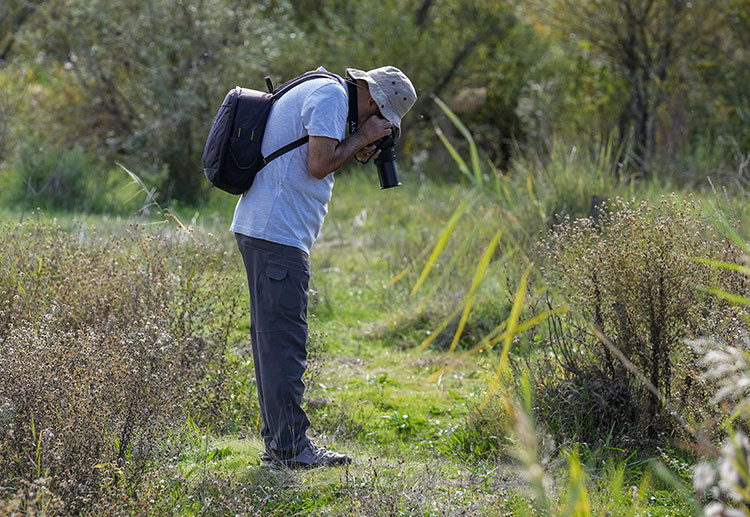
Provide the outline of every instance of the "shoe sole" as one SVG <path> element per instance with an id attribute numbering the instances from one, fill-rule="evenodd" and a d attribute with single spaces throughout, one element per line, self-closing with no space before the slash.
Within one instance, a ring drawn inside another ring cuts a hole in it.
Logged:
<path id="1" fill-rule="evenodd" d="M 335 467 L 348 465 L 352 463 L 351 459 L 347 458 L 348 459 L 336 460 L 328 462 L 310 464 L 310 463 L 287 462 L 283 462 L 283 466 L 295 470 L 305 470 L 322 467 Z"/>

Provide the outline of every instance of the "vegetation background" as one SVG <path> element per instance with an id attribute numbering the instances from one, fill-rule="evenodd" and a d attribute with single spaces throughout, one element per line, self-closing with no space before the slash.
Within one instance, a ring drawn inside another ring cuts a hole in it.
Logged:
<path id="1" fill-rule="evenodd" d="M 749 513 L 747 415 L 748 195 L 750 172 L 750 2 L 746 0 L 463 0 L 266 0 L 5 0 L 0 7 L 0 215 L 4 222 L 0 258 L 0 513 L 107 514 L 593 515 L 745 515 Z M 419 97 L 397 146 L 403 187 L 379 193 L 371 167 L 349 166 L 338 174 L 331 210 L 314 252 L 307 406 L 319 441 L 354 452 L 354 467 L 308 474 L 259 468 L 258 421 L 242 267 L 227 230 L 235 199 L 210 188 L 201 172 L 200 158 L 208 129 L 224 94 L 235 85 L 263 89 L 266 74 L 278 83 L 320 65 L 342 75 L 346 67 L 368 69 L 390 63 L 412 78 Z"/>

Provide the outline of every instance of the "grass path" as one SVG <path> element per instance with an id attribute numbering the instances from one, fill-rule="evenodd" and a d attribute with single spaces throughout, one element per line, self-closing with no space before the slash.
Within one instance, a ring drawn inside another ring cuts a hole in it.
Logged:
<path id="1" fill-rule="evenodd" d="M 447 452 L 451 434 L 463 423 L 483 392 L 482 381 L 473 364 L 459 365 L 437 382 L 427 383 L 426 378 L 442 363 L 440 354 L 411 348 L 392 348 L 377 339 L 362 339 L 336 347 L 336 353 L 326 356 L 320 370 L 308 391 L 308 409 L 312 422 L 312 433 L 321 443 L 351 455 L 355 461 L 351 466 L 300 472 L 259 467 L 262 444 L 256 437 L 221 437 L 210 445 L 221 453 L 208 467 L 211 472 L 230 476 L 233 481 L 257 491 L 257 501 L 266 511 L 289 515 L 387 515 L 458 514 L 465 510 L 467 515 L 511 515 L 517 503 L 516 491 L 524 484 L 513 466 L 463 460 Z"/>
<path id="2" fill-rule="evenodd" d="M 436 310 L 430 319 L 412 315 L 414 305 L 408 293 L 419 272 L 418 260 L 402 282 L 394 286 L 391 281 L 406 261 L 422 256 L 459 200 L 461 191 L 454 186 L 428 189 L 413 184 L 389 192 L 361 193 L 372 186 L 360 178 L 338 183 L 324 229 L 311 255 L 313 278 L 311 283 L 309 365 L 306 399 L 312 425 L 311 434 L 322 444 L 353 456 L 352 466 L 300 472 L 259 467 L 262 444 L 251 429 L 249 436 L 215 437 L 210 446 L 218 453 L 201 469 L 226 481 L 214 494 L 218 501 L 239 497 L 260 515 L 509 515 L 528 514 L 529 493 L 521 470 L 505 452 L 491 460 L 480 458 L 465 432 L 470 425 L 472 411 L 485 399 L 488 377 L 495 371 L 496 357 L 492 351 L 455 364 L 436 382 L 427 382 L 428 377 L 446 364 L 447 355 L 437 342 L 424 351 L 417 347 L 450 304 L 450 300 L 435 300 Z M 649 515 L 687 515 L 678 500 L 667 491 L 652 487 L 648 492 Z M 605 489 L 591 493 L 604 507 L 609 497 Z M 564 467 L 564 457 L 555 461 Z"/>

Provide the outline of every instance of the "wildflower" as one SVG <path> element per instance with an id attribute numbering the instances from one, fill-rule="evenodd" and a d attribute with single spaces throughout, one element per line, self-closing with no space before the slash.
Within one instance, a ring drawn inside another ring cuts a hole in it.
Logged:
<path id="1" fill-rule="evenodd" d="M 15 409 L 11 400 L 6 398 L 0 404 L 0 427 L 4 427 L 10 423 L 15 413 Z"/>
<path id="2" fill-rule="evenodd" d="M 734 437 L 726 441 L 722 449 L 722 455 L 717 464 L 719 476 L 719 481 L 718 485 L 721 493 L 733 500 L 739 502 L 747 501 L 747 488 L 748 483 L 747 474 L 749 470 L 748 459 L 750 456 L 750 440 L 745 434 L 738 432 Z"/>
<path id="3" fill-rule="evenodd" d="M 707 505 L 704 509 L 704 517 L 745 517 L 745 515 L 742 511 L 732 508 L 728 507 L 723 504 L 719 502 L 714 502 Z"/>
<path id="4" fill-rule="evenodd" d="M 707 368 L 701 379 L 714 382 L 718 388 L 711 399 L 713 403 L 732 402 L 736 403 L 735 411 L 739 410 L 748 405 L 750 401 L 747 396 L 750 385 L 750 365 L 747 358 L 748 350 L 750 346 L 750 338 L 745 331 L 741 337 L 741 344 L 736 346 L 727 344 L 714 338 L 702 338 L 685 341 L 698 355 L 702 356 L 698 363 Z"/>
<path id="5" fill-rule="evenodd" d="M 714 484 L 716 473 L 712 465 L 706 462 L 702 462 L 696 466 L 693 477 L 694 487 L 698 494 L 702 495 Z"/>

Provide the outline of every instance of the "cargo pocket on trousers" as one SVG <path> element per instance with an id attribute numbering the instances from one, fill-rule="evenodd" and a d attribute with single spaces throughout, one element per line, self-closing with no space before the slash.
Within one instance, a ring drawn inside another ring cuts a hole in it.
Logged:
<path id="1" fill-rule="evenodd" d="M 303 272 L 276 265 L 269 265 L 266 271 L 273 300 L 273 312 L 274 328 L 304 327 L 307 325 L 306 311 L 307 307 L 307 275 Z"/>
<path id="2" fill-rule="evenodd" d="M 282 281 L 286 277 L 288 272 L 287 268 L 276 266 L 269 266 L 267 270 L 267 274 L 270 279 L 277 281 Z"/>

